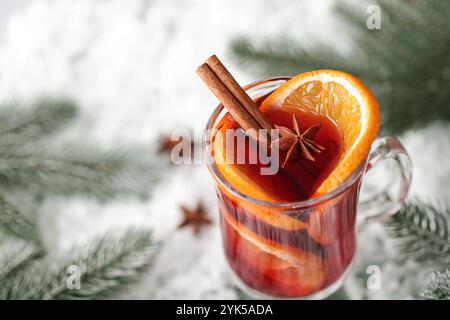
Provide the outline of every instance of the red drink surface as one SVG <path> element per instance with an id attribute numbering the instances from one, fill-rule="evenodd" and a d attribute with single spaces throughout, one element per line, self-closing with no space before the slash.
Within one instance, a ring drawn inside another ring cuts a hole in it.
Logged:
<path id="1" fill-rule="evenodd" d="M 261 292 L 278 297 L 301 297 L 310 295 L 328 287 L 340 278 L 351 262 L 355 249 L 355 218 L 360 180 L 331 201 L 300 210 L 281 209 L 275 206 L 255 204 L 248 200 L 236 197 L 222 188 L 218 188 L 219 204 L 224 247 L 227 258 L 232 269 L 246 285 Z M 342 153 L 342 140 L 339 129 L 332 120 L 314 113 L 310 113 L 284 106 L 262 110 L 271 121 L 278 125 L 293 128 L 292 115 L 294 114 L 303 131 L 318 124 L 323 124 L 313 140 L 326 149 L 319 154 L 313 154 L 315 162 L 300 157 L 280 170 L 274 175 L 260 175 L 260 169 L 264 166 L 259 161 L 255 164 L 234 164 L 236 171 L 255 185 L 277 203 L 300 201 L 310 198 L 323 180 L 329 175 L 336 166 Z M 230 117 L 225 116 L 216 127 L 220 130 L 231 129 L 241 130 L 236 122 Z M 246 156 L 256 146 L 247 140 L 245 146 Z M 251 190 L 238 190 L 252 197 L 256 197 Z M 286 153 L 280 152 L 280 163 L 283 163 Z M 245 135 L 242 131 L 237 134 Z"/>
<path id="2" fill-rule="evenodd" d="M 237 149 L 239 137 L 245 136 L 244 132 L 231 117 L 224 117 L 217 126 L 223 132 L 228 129 L 237 130 L 234 145 L 234 165 L 236 170 L 248 176 L 276 202 L 288 202 L 304 200 L 312 196 L 314 192 L 336 166 L 342 153 L 342 140 L 339 129 L 333 121 L 327 117 L 315 113 L 303 111 L 297 108 L 292 108 L 288 106 L 266 108 L 263 112 L 272 123 L 285 127 L 293 130 L 293 115 L 295 116 L 300 127 L 303 132 L 309 128 L 320 124 L 321 128 L 315 136 L 314 141 L 325 148 L 321 153 L 313 153 L 315 161 L 311 161 L 299 156 L 293 161 L 288 163 L 285 167 L 281 166 L 286 157 L 287 153 L 280 150 L 279 163 L 280 167 L 276 175 L 260 175 L 261 167 L 268 167 L 259 161 L 255 164 L 244 163 L 240 165 L 237 160 Z M 251 152 L 257 153 L 256 144 L 247 139 L 245 143 L 245 151 L 247 161 Z M 239 190 L 254 197 L 248 190 Z M 258 99 L 258 104 L 264 99 Z M 223 148 L 228 148 L 224 144 Z"/>

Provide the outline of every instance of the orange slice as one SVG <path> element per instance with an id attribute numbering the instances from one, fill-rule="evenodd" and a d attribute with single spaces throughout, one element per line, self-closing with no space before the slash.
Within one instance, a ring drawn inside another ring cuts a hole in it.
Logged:
<path id="1" fill-rule="evenodd" d="M 219 170 L 226 179 L 238 190 L 245 190 L 246 193 L 251 195 L 251 196 L 264 201 L 275 202 L 275 198 L 270 195 L 247 174 L 244 170 L 240 170 L 238 165 L 237 165 L 227 160 L 233 157 L 228 153 L 232 152 L 226 147 L 226 134 L 224 129 L 219 129 L 214 137 L 213 144 L 214 160 Z"/>
<path id="2" fill-rule="evenodd" d="M 324 194 L 336 188 L 354 172 L 367 155 L 373 142 L 377 135 L 379 126 L 379 109 L 376 99 L 360 80 L 349 74 L 334 70 L 319 70 L 305 73 L 296 76 L 285 83 L 276 90 L 263 101 L 262 110 L 271 106 L 280 106 L 284 108 L 299 108 L 305 111 L 311 111 L 328 117 L 333 120 L 340 129 L 343 140 L 343 153 L 336 167 L 330 175 L 321 183 L 314 196 Z"/>
<path id="3" fill-rule="evenodd" d="M 218 132 L 214 137 L 213 146 L 215 162 L 219 170 L 226 179 L 238 190 L 245 190 L 245 192 L 253 197 L 264 201 L 273 202 L 280 202 L 266 190 L 265 190 L 258 184 L 244 171 L 239 169 L 239 166 L 232 163 L 227 163 L 226 153 L 227 151 L 226 145 L 224 140 L 226 136 L 225 133 Z M 238 205 L 250 215 L 262 220 L 266 223 L 275 227 L 291 231 L 296 230 L 302 230 L 307 228 L 307 224 L 293 217 L 288 216 L 281 211 L 274 208 L 254 204 L 249 201 L 241 200 Z M 234 196 L 224 188 L 219 187 L 222 193 L 233 200 Z M 296 189 L 292 188 L 294 192 Z"/>
<path id="4" fill-rule="evenodd" d="M 296 288 L 302 295 L 308 295 L 320 289 L 325 279 L 325 272 L 321 258 L 313 254 L 284 245 L 279 244 L 260 236 L 245 226 L 237 222 L 225 209 L 221 211 L 230 227 L 239 233 L 241 240 L 238 245 L 243 258 L 252 263 L 254 268 L 265 274 L 269 269 L 277 271 L 271 275 L 278 284 Z"/>

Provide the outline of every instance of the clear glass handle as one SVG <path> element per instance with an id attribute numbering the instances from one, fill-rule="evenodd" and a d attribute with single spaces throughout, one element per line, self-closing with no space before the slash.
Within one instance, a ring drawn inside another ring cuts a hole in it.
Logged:
<path id="1" fill-rule="evenodd" d="M 397 173 L 391 175 L 390 180 L 387 185 L 383 190 L 375 192 L 369 196 L 369 198 L 359 203 L 358 208 L 358 212 L 359 222 L 366 222 L 370 220 L 391 215 L 397 212 L 404 203 L 409 190 L 412 176 L 412 165 L 411 160 L 407 152 L 397 137 L 391 136 L 376 139 L 373 150 L 369 156 L 366 172 L 371 170 L 384 160 L 393 160 Z"/>

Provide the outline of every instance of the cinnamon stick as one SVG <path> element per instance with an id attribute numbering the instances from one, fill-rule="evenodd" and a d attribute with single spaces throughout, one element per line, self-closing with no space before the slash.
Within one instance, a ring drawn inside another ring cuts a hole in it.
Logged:
<path id="1" fill-rule="evenodd" d="M 266 118 L 253 101 L 230 73 L 221 62 L 216 55 L 213 55 L 207 59 L 206 63 L 233 95 L 245 109 L 250 116 L 259 124 L 260 128 L 265 129 L 269 132 L 272 128 L 271 124 Z"/>
<path id="2" fill-rule="evenodd" d="M 241 87 L 229 72 L 223 65 L 215 55 L 214 55 L 197 69 L 197 73 L 204 82 L 213 93 L 222 103 L 234 119 L 249 135 L 256 139 L 266 143 L 268 138 L 265 136 L 257 136 L 259 129 L 267 129 L 269 134 L 272 126 L 253 101 Z"/>
<path id="3" fill-rule="evenodd" d="M 206 63 L 197 68 L 197 73 L 202 79 L 208 87 L 213 93 L 222 103 L 234 119 L 246 132 L 252 129 L 257 131 L 260 128 L 258 122 L 249 115 L 239 102 L 224 84 L 220 80 Z"/>

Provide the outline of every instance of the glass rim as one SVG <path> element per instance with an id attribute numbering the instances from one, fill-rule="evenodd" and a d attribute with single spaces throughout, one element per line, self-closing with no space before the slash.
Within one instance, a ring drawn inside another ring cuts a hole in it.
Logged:
<path id="1" fill-rule="evenodd" d="M 365 158 L 354 172 L 336 188 L 324 194 L 314 198 L 304 200 L 288 202 L 274 202 L 257 199 L 245 194 L 230 184 L 218 169 L 211 155 L 211 146 L 210 137 L 208 136 L 221 112 L 224 110 L 224 106 L 220 103 L 214 110 L 209 118 L 204 131 L 203 141 L 202 145 L 204 157 L 208 160 L 206 161 L 209 172 L 213 175 L 214 180 L 234 196 L 240 199 L 254 203 L 261 206 L 269 206 L 290 209 L 296 209 L 310 207 L 334 198 L 352 186 L 365 171 L 368 157 L 366 156 Z M 273 77 L 263 80 L 253 82 L 242 87 L 247 91 L 252 89 L 263 88 L 263 85 L 270 84 L 276 82 L 282 82 L 280 85 L 290 79 L 292 77 L 284 76 L 280 76 L 276 77 Z"/>

